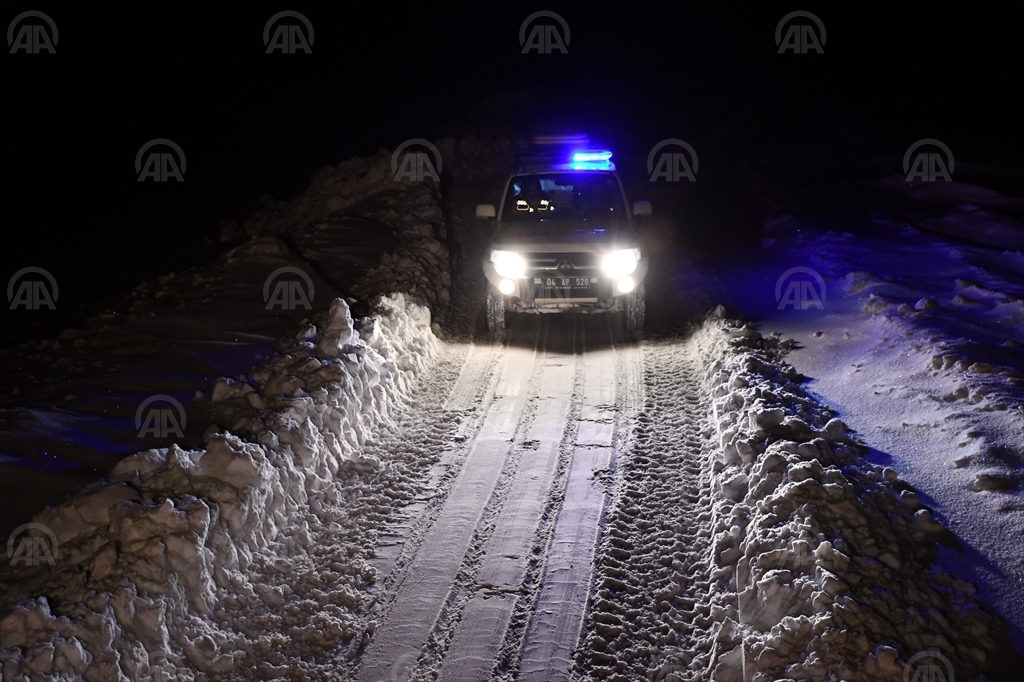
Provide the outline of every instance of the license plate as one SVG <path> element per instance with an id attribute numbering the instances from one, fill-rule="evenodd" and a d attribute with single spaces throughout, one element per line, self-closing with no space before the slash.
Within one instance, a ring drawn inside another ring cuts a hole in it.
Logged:
<path id="1" fill-rule="evenodd" d="M 586 288 L 591 286 L 591 277 L 549 277 L 545 279 L 545 287 L 550 288 Z"/>

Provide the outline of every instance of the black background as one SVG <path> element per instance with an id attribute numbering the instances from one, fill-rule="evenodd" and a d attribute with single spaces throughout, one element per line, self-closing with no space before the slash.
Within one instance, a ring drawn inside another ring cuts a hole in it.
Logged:
<path id="1" fill-rule="evenodd" d="M 0 90 L 3 94 L 2 278 L 29 264 L 47 268 L 62 285 L 57 314 L 20 315 L 2 306 L 5 342 L 53 334 L 104 299 L 143 280 L 209 259 L 217 250 L 218 220 L 242 220 L 256 208 L 262 194 L 288 200 L 302 191 L 318 167 L 399 145 L 405 139 L 466 132 L 465 116 L 493 95 L 525 89 L 548 106 L 548 115 L 635 146 L 634 162 L 661 138 L 730 139 L 736 145 L 789 144 L 851 130 L 873 137 L 878 149 L 898 154 L 920 137 L 938 137 L 953 149 L 958 162 L 1018 167 L 1021 158 L 1022 78 L 1021 13 L 1009 4 L 787 5 L 777 3 L 692 5 L 645 9 L 632 4 L 449 6 L 433 4 L 333 3 L 328 6 L 255 2 L 216 8 L 175 3 L 106 8 L 84 3 L 4 4 L 0 25 L 28 8 L 46 12 L 60 29 L 56 55 L 0 54 Z M 792 9 L 808 9 L 822 19 L 828 32 L 823 54 L 777 55 L 774 34 L 777 22 Z M 134 167 L 135 152 L 151 138 L 177 141 L 188 160 L 184 183 L 138 183 Z M 522 55 L 517 33 L 524 19 L 539 8 L 558 12 L 571 26 L 568 54 Z M 304 13 L 316 31 L 311 55 L 265 54 L 262 29 L 271 16 L 284 8 Z M 701 172 L 732 160 L 701 154 Z"/>

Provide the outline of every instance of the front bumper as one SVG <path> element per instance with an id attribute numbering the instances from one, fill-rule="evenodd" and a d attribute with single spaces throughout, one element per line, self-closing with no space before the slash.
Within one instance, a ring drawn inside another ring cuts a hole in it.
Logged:
<path id="1" fill-rule="evenodd" d="M 510 310 L 518 312 L 558 312 L 567 310 L 590 311 L 613 311 L 621 309 L 622 301 L 628 293 L 620 293 L 617 288 L 618 278 L 605 277 L 598 269 L 553 270 L 549 269 L 530 269 L 522 279 L 512 279 L 499 276 L 488 259 L 483 265 L 485 275 L 491 286 L 497 288 L 502 280 L 509 279 L 514 285 L 513 291 L 505 297 Z M 633 273 L 628 275 L 638 287 L 645 278 L 648 267 L 648 258 L 642 257 Z M 588 286 L 547 286 L 550 280 L 560 281 L 569 280 L 574 283 L 586 278 Z"/>

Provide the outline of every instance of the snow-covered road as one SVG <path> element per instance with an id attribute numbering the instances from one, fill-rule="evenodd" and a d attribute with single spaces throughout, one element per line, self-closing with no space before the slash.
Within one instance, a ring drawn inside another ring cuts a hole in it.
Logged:
<path id="1" fill-rule="evenodd" d="M 458 471 L 435 514 L 408 528 L 405 565 L 396 569 L 387 594 L 381 597 L 379 620 L 356 677 L 366 681 L 438 674 L 445 680 L 480 680 L 519 668 L 518 679 L 567 679 L 583 620 L 599 526 L 608 495 L 608 473 L 633 421 L 640 393 L 640 348 L 622 334 L 618 318 L 605 316 L 523 316 L 518 319 L 506 347 L 474 346 L 445 407 L 466 412 L 461 442 L 450 466 Z"/>
<path id="2" fill-rule="evenodd" d="M 366 615 L 370 634 L 347 659 L 347 680 L 711 680 L 733 682 L 826 678 L 831 670 L 846 679 L 897 680 L 922 656 L 944 656 L 957 674 L 973 680 L 1005 643 L 1003 627 L 973 601 L 973 587 L 934 565 L 932 535 L 945 533 L 895 472 L 866 462 L 864 449 L 830 410 L 800 388 L 801 376 L 780 361 L 790 346 L 712 315 L 689 335 L 643 342 L 625 336 L 615 316 L 525 316 L 517 319 L 506 345 L 471 347 L 448 394 L 426 396 L 460 418 L 459 433 L 434 475 L 433 499 L 386 538 L 386 547 L 399 547 Z"/>
<path id="3" fill-rule="evenodd" d="M 920 652 L 941 653 L 963 679 L 973 679 L 1004 650 L 1002 625 L 973 599 L 974 588 L 934 563 L 933 536 L 946 532 L 894 470 L 872 465 L 843 422 L 798 385 L 803 379 L 782 360 L 791 346 L 728 319 L 720 306 L 686 334 L 642 342 L 626 337 L 616 316 L 518 316 L 503 345 L 468 345 L 434 338 L 426 311 L 396 297 L 357 332 L 342 300 L 253 373 L 254 384 L 219 383 L 214 400 L 247 439 L 215 433 L 202 450 L 156 449 L 124 460 L 104 482 L 38 517 L 61 539 L 60 561 L 50 570 L 27 566 L 13 571 L 2 624 L 4 679 L 86 672 L 86 679 L 168 679 L 453 680 L 701 680 L 761 682 L 784 678 L 897 680 Z"/>

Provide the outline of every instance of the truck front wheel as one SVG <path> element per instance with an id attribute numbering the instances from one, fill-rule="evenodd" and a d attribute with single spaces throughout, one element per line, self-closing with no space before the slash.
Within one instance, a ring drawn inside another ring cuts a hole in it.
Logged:
<path id="1" fill-rule="evenodd" d="M 635 290 L 626 296 L 624 316 L 624 320 L 627 331 L 635 333 L 644 331 L 646 312 L 645 287 L 642 282 Z"/>
<path id="2" fill-rule="evenodd" d="M 491 339 L 497 341 L 503 338 L 506 328 L 507 316 L 505 299 L 503 295 L 492 286 L 487 286 L 486 320 L 488 332 Z"/>

